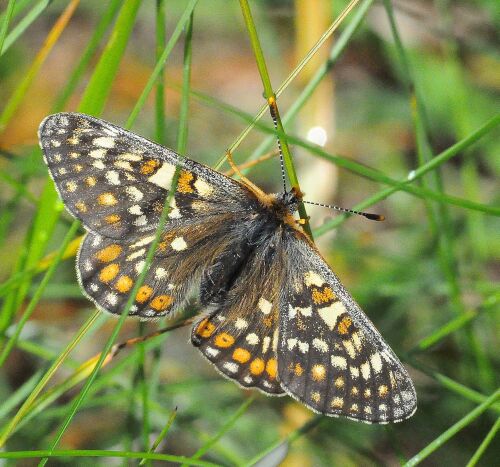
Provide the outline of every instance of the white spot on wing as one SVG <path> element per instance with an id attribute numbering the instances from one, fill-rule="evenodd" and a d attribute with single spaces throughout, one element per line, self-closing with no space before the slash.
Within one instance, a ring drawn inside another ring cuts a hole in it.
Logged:
<path id="1" fill-rule="evenodd" d="M 262 347 L 262 353 L 264 354 L 268 351 L 271 340 L 272 339 L 268 336 L 266 336 L 265 338 L 264 336 Z"/>
<path id="2" fill-rule="evenodd" d="M 238 371 L 239 365 L 233 362 L 226 362 L 225 364 L 224 362 L 223 368 L 227 370 L 229 372 L 234 374 L 235 373 Z"/>
<path id="3" fill-rule="evenodd" d="M 169 164 L 164 162 L 161 167 L 157 171 L 157 172 L 147 179 L 149 182 L 167 190 L 170 189 L 172 179 L 175 172 L 175 165 Z"/>
<path id="4" fill-rule="evenodd" d="M 96 159 L 101 159 L 105 156 L 107 151 L 104 149 L 95 149 L 89 152 L 89 156 Z"/>
<path id="5" fill-rule="evenodd" d="M 185 250 L 187 248 L 187 244 L 182 236 L 181 237 L 177 237 L 171 242 L 171 246 L 174 250 L 179 251 Z"/>
<path id="6" fill-rule="evenodd" d="M 328 344 L 323 340 L 318 338 L 314 338 L 316 339 L 313 339 L 312 344 L 315 349 L 321 352 L 327 352 L 328 350 Z"/>
<path id="7" fill-rule="evenodd" d="M 94 139 L 93 142 L 94 145 L 97 146 L 104 148 L 113 148 L 115 145 L 115 139 L 112 137 L 107 136 L 109 137 L 99 137 Z"/>
<path id="8" fill-rule="evenodd" d="M 318 313 L 323 320 L 332 331 L 336 324 L 338 319 L 341 314 L 345 313 L 346 309 L 342 302 L 338 301 L 326 307 L 320 308 L 318 311 Z"/>
<path id="9" fill-rule="evenodd" d="M 262 313 L 266 315 L 270 313 L 272 308 L 272 303 L 265 299 L 266 298 L 261 297 L 259 300 L 258 305 L 259 309 L 263 312 Z"/>
<path id="10" fill-rule="evenodd" d="M 259 338 L 256 333 L 251 333 L 246 336 L 246 341 L 251 345 L 257 345 L 259 342 Z"/>
<path id="11" fill-rule="evenodd" d="M 198 193 L 203 197 L 207 197 L 212 193 L 213 189 L 206 181 L 200 178 L 198 178 L 194 184 L 194 186 Z"/>
<path id="12" fill-rule="evenodd" d="M 142 192 L 137 188 L 134 186 L 127 186 L 125 190 L 127 194 L 132 200 L 136 201 L 140 201 L 143 197 L 144 196 Z"/>
<path id="13" fill-rule="evenodd" d="M 305 285 L 309 287 L 313 285 L 319 287 L 320 287 L 326 282 L 323 278 L 313 271 L 308 271 L 304 276 Z"/>
<path id="14" fill-rule="evenodd" d="M 117 171 L 111 170 L 106 172 L 105 176 L 108 183 L 114 185 L 118 185 L 120 184 L 119 175 Z"/>
<path id="15" fill-rule="evenodd" d="M 241 318 L 237 318 L 236 323 L 235 321 L 235 326 L 236 328 L 241 330 L 242 329 L 246 329 L 248 326 L 248 322 L 245 320 Z"/>
<path id="16" fill-rule="evenodd" d="M 332 366 L 333 366 L 340 369 L 347 369 L 347 362 L 345 358 L 341 356 L 332 355 L 331 358 L 331 362 Z"/>
<path id="17" fill-rule="evenodd" d="M 378 352 L 376 352 L 370 357 L 370 361 L 372 366 L 373 371 L 377 374 L 382 370 L 382 363 L 380 355 Z"/>
<path id="18" fill-rule="evenodd" d="M 138 215 L 138 216 L 143 214 L 142 209 L 140 205 L 133 205 L 128 209 L 129 213 L 133 214 L 134 215 Z"/>

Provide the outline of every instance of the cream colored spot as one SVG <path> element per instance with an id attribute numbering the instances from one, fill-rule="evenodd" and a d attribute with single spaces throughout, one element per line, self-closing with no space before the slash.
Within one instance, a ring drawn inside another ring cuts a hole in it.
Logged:
<path id="1" fill-rule="evenodd" d="M 96 160 L 92 165 L 94 167 L 100 170 L 104 170 L 105 168 L 105 167 L 104 163 L 100 160 Z"/>
<path id="2" fill-rule="evenodd" d="M 223 368 L 227 370 L 229 372 L 234 374 L 235 373 L 238 371 L 239 365 L 233 362 L 226 362 L 225 364 L 224 362 Z"/>
<path id="3" fill-rule="evenodd" d="M 127 161 L 136 162 L 142 160 L 142 156 L 138 154 L 128 153 L 124 153 L 120 155 L 119 154 L 118 159 L 125 161 Z"/>
<path id="4" fill-rule="evenodd" d="M 366 389 L 364 392 L 364 397 L 366 398 L 370 398 L 371 396 L 371 391 L 370 389 Z"/>
<path id="5" fill-rule="evenodd" d="M 319 287 L 320 287 L 326 282 L 323 278 L 313 271 L 308 271 L 310 272 L 305 273 L 304 277 L 305 285 L 309 287 L 313 285 Z"/>
<path id="6" fill-rule="evenodd" d="M 352 379 L 353 378 L 358 378 L 359 376 L 359 369 L 355 367 L 350 367 L 350 371 Z"/>
<path id="7" fill-rule="evenodd" d="M 334 383 L 337 388 L 341 388 L 345 386 L 344 385 L 345 383 L 343 378 L 341 377 L 339 377 L 335 379 Z"/>
<path id="8" fill-rule="evenodd" d="M 289 338 L 287 341 L 288 349 L 291 350 L 297 345 L 297 339 L 295 338 Z"/>
<path id="9" fill-rule="evenodd" d="M 133 249 L 148 245 L 154 240 L 155 236 L 156 235 L 151 235 L 142 238 L 133 244 L 128 248 Z"/>
<path id="10" fill-rule="evenodd" d="M 106 172 L 105 177 L 109 184 L 118 185 L 120 184 L 119 173 L 113 170 L 112 170 Z"/>
<path id="11" fill-rule="evenodd" d="M 326 323 L 330 330 L 333 330 L 336 324 L 339 317 L 346 311 L 345 307 L 342 302 L 338 301 L 328 306 L 319 309 L 318 313 L 325 323 Z"/>
<path id="12" fill-rule="evenodd" d="M 325 341 L 318 338 L 314 338 L 316 339 L 313 339 L 312 344 L 315 349 L 321 352 L 327 352 L 328 350 L 328 345 Z"/>
<path id="13" fill-rule="evenodd" d="M 163 279 L 167 276 L 167 272 L 164 268 L 160 267 L 158 267 L 155 271 L 155 278 L 159 280 Z"/>
<path id="14" fill-rule="evenodd" d="M 143 213 L 142 209 L 140 205 L 134 205 L 129 208 L 128 209 L 129 213 L 135 215 L 142 215 Z"/>
<path id="15" fill-rule="evenodd" d="M 364 362 L 366 363 L 361 364 L 360 369 L 361 369 L 361 373 L 364 379 L 368 379 L 370 376 L 370 366 L 368 362 Z"/>
<path id="16" fill-rule="evenodd" d="M 339 369 L 347 369 L 347 361 L 344 357 L 340 356 L 332 355 L 331 358 L 331 365 Z"/>
<path id="17" fill-rule="evenodd" d="M 298 344 L 298 348 L 301 353 L 307 353 L 309 349 L 309 344 L 306 342 L 300 342 L 299 340 Z"/>
<path id="18" fill-rule="evenodd" d="M 384 404 L 380 404 L 379 406 L 379 410 L 381 411 L 385 411 L 387 410 L 387 406 Z"/>
<path id="19" fill-rule="evenodd" d="M 108 293 L 106 296 L 105 300 L 111 305 L 113 305 L 113 306 L 117 304 L 118 298 L 116 294 L 112 293 Z"/>
<path id="20" fill-rule="evenodd" d="M 115 145 L 115 139 L 112 137 L 98 137 L 93 140 L 93 144 L 100 147 L 105 148 L 113 148 Z"/>
<path id="21" fill-rule="evenodd" d="M 295 317 L 299 312 L 302 316 L 309 317 L 312 315 L 312 307 L 292 307 L 292 305 L 289 305 L 289 314 L 290 318 L 295 318 Z"/>
<path id="22" fill-rule="evenodd" d="M 137 262 L 134 267 L 135 270 L 138 275 L 143 271 L 146 263 L 144 260 L 140 260 L 142 261 Z"/>
<path id="23" fill-rule="evenodd" d="M 54 154 L 53 156 L 53 160 L 56 162 L 61 162 L 62 158 L 61 154 Z"/>
<path id="24" fill-rule="evenodd" d="M 147 224 L 147 219 L 145 215 L 143 215 L 138 217 L 133 221 L 133 223 L 134 225 L 139 226 L 143 226 Z"/>
<path id="25" fill-rule="evenodd" d="M 242 329 L 246 329 L 248 326 L 248 322 L 245 320 L 241 318 L 237 318 L 236 323 L 235 321 L 235 326 L 236 328 L 241 330 Z"/>
<path id="26" fill-rule="evenodd" d="M 144 255 L 146 251 L 145 247 L 141 249 L 136 251 L 129 255 L 126 259 L 127 261 L 131 261 L 135 259 Z"/>
<path id="27" fill-rule="evenodd" d="M 200 178 L 198 178 L 194 184 L 194 186 L 197 192 L 203 197 L 208 197 L 213 191 L 213 189 L 207 182 Z"/>
<path id="28" fill-rule="evenodd" d="M 75 192 L 77 190 L 77 186 L 76 182 L 72 181 L 70 181 L 66 183 L 66 190 L 69 192 Z"/>
<path id="29" fill-rule="evenodd" d="M 140 201 L 143 197 L 144 196 L 142 192 L 137 188 L 134 186 L 127 186 L 125 190 L 128 195 L 132 200 L 136 201 Z"/>
<path id="30" fill-rule="evenodd" d="M 114 166 L 120 169 L 122 169 L 128 171 L 132 171 L 134 170 L 130 163 L 126 161 L 118 160 L 114 162 Z"/>
<path id="31" fill-rule="evenodd" d="M 344 340 L 343 343 L 344 347 L 351 359 L 354 359 L 356 355 L 356 352 L 352 343 L 352 341 L 348 340 Z"/>
<path id="32" fill-rule="evenodd" d="M 175 165 L 169 164 L 164 162 L 161 166 L 157 171 L 157 172 L 148 178 L 148 181 L 158 186 L 167 190 L 170 189 L 173 176 L 175 172 Z"/>
<path id="33" fill-rule="evenodd" d="M 353 403 L 350 409 L 353 412 L 358 412 L 359 409 L 357 404 L 354 403 L 354 405 Z"/>
<path id="34" fill-rule="evenodd" d="M 272 303 L 265 299 L 265 298 L 262 297 L 259 299 L 258 306 L 262 313 L 266 315 L 270 313 L 272 308 Z"/>
<path id="35" fill-rule="evenodd" d="M 370 360 L 374 373 L 377 374 L 382 370 L 382 363 L 380 355 L 377 351 L 370 358 Z"/>
<path id="36" fill-rule="evenodd" d="M 59 169 L 58 172 L 61 175 L 63 175 L 67 173 L 67 172 L 66 168 L 63 167 Z"/>
<path id="37" fill-rule="evenodd" d="M 78 159 L 80 157 L 80 153 L 74 152 L 70 152 L 72 153 L 69 153 L 70 158 L 74 159 Z"/>
<path id="38" fill-rule="evenodd" d="M 269 336 L 265 336 L 267 337 L 264 337 L 262 345 L 262 352 L 264 355 L 268 351 L 271 339 Z"/>
<path id="39" fill-rule="evenodd" d="M 52 146 L 56 148 L 61 146 L 61 145 L 60 141 L 55 140 L 51 140 L 51 142 Z"/>
<path id="40" fill-rule="evenodd" d="M 351 337 L 354 344 L 358 352 L 359 351 L 360 351 L 362 347 L 362 333 L 360 332 L 354 332 Z"/>
<path id="41" fill-rule="evenodd" d="M 89 156 L 96 159 L 100 159 L 104 158 L 107 152 L 105 149 L 95 149 L 89 152 Z"/>
<path id="42" fill-rule="evenodd" d="M 251 345 L 257 345 L 259 342 L 259 338 L 256 333 L 251 333 L 246 336 L 246 341 Z"/>
<path id="43" fill-rule="evenodd" d="M 351 388 L 351 394 L 355 396 L 356 396 L 360 393 L 359 392 L 358 388 L 354 386 L 354 387 Z"/>
<path id="44" fill-rule="evenodd" d="M 182 236 L 181 237 L 177 237 L 171 242 L 171 246 L 174 250 L 178 251 L 182 251 L 186 249 L 187 248 L 187 244 Z"/>
<path id="45" fill-rule="evenodd" d="M 73 136 L 67 139 L 67 143 L 71 145 L 78 145 L 80 141 L 78 137 L 75 135 L 73 135 Z"/>

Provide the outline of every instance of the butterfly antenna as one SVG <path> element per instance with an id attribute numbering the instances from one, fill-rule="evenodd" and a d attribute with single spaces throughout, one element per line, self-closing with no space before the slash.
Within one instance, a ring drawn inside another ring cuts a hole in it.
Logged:
<path id="1" fill-rule="evenodd" d="M 285 172 L 284 161 L 281 144 L 278 134 L 278 128 L 277 119 L 276 115 L 275 108 L 271 103 L 269 107 L 274 126 L 276 132 L 277 142 L 279 153 L 280 165 L 283 184 L 285 194 L 287 192 L 286 183 L 286 177 Z"/>
<path id="2" fill-rule="evenodd" d="M 337 206 L 314 202 L 304 200 L 303 202 L 309 204 L 328 208 L 347 213 L 360 215 L 370 220 L 379 221 L 385 221 L 385 216 L 378 214 L 374 214 L 358 211 Z"/>

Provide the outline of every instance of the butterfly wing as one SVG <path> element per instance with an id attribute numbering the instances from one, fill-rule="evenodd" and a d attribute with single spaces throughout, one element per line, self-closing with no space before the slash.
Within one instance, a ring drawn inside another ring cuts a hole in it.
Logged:
<path id="1" fill-rule="evenodd" d="M 72 215 L 82 221 L 86 229 L 102 236 L 118 239 L 139 239 L 146 233 L 156 230 L 177 164 L 181 169 L 177 189 L 171 205 L 168 223 L 177 224 L 223 212 L 242 210 L 247 191 L 237 182 L 192 160 L 182 158 L 174 152 L 105 121 L 78 113 L 59 113 L 48 117 L 40 124 L 39 137 L 45 160 L 63 202 Z"/>
<path id="2" fill-rule="evenodd" d="M 282 268 L 282 254 L 281 245 L 277 237 L 262 242 L 250 253 L 227 292 L 212 303 L 210 313 L 194 325 L 191 338 L 193 343 L 212 364 L 224 375 L 244 387 L 256 388 L 269 394 L 279 395 L 284 393 L 277 379 L 278 307 Z M 202 291 L 207 286 L 208 276 L 202 284 Z M 225 264 L 223 257 L 219 264 Z"/>
<path id="3" fill-rule="evenodd" d="M 416 394 L 412 383 L 405 369 L 370 321 L 342 285 L 315 248 L 307 240 L 289 236 L 286 246 L 286 276 L 281 297 L 278 351 L 278 378 L 284 390 L 316 412 L 333 416 L 339 415 L 372 423 L 383 423 L 402 420 L 411 416 L 416 409 Z"/>
<path id="4" fill-rule="evenodd" d="M 60 113 L 47 117 L 40 126 L 39 136 L 45 159 L 63 202 L 73 216 L 80 219 L 89 232 L 80 248 L 77 265 L 78 278 L 86 294 L 99 308 L 117 314 L 121 313 L 136 280 L 143 268 L 148 249 L 153 240 L 176 167 L 181 166 L 180 176 L 167 221 L 148 273 L 134 300 L 130 313 L 144 318 L 161 317 L 175 310 L 185 302 L 189 290 L 199 282 L 203 270 L 209 266 L 222 249 L 232 248 L 234 239 L 228 229 L 239 221 L 253 199 L 241 184 L 221 174 L 134 134 L 104 121 L 86 115 L 73 113 Z"/>
<path id="5" fill-rule="evenodd" d="M 234 248 L 232 243 L 236 241 L 229 230 L 235 216 L 228 213 L 214 216 L 197 224 L 172 227 L 162 233 L 151 264 L 147 272 L 143 283 L 137 292 L 129 314 L 145 318 L 159 318 L 179 309 L 186 301 L 189 296 L 189 291 L 199 283 L 203 271 L 213 262 L 221 250 Z M 130 240 L 124 241 L 89 233 L 82 242 L 78 256 L 77 271 L 80 284 L 86 294 L 99 308 L 114 314 L 120 314 L 139 275 L 143 270 L 148 250 L 155 237 L 155 231 Z"/>

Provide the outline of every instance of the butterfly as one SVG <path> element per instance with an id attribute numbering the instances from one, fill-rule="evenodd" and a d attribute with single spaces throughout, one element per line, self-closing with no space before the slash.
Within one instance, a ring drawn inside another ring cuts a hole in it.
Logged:
<path id="1" fill-rule="evenodd" d="M 397 357 L 341 283 L 293 216 L 303 196 L 295 189 L 275 194 L 266 194 L 251 183 L 233 179 L 126 130 L 100 119 L 77 113 L 59 113 L 47 117 L 40 125 L 39 138 L 45 161 L 60 196 L 70 214 L 80 220 L 87 232 L 77 255 L 77 277 L 84 294 L 100 309 L 113 314 L 120 314 L 139 275 L 143 270 L 148 249 L 154 238 L 176 169 L 180 169 L 176 191 L 171 199 L 169 215 L 143 284 L 137 291 L 129 314 L 146 320 L 168 316 L 183 307 L 194 290 L 204 312 L 192 328 L 191 341 L 220 373 L 246 388 L 255 388 L 269 395 L 289 395 L 314 411 L 329 416 L 342 416 L 370 423 L 398 422 L 409 417 L 416 411 L 416 393 L 410 377 Z"/>

